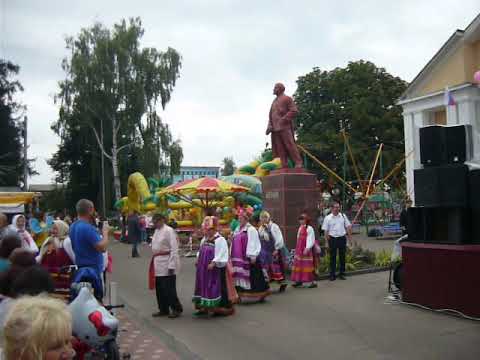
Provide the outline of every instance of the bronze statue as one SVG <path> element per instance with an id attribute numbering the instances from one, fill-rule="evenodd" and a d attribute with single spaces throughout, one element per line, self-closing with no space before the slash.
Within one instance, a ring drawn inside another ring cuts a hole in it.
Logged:
<path id="1" fill-rule="evenodd" d="M 273 94 L 277 96 L 272 103 L 269 115 L 269 121 L 266 133 L 267 135 L 271 133 L 271 139 L 273 154 L 274 157 L 279 157 L 281 160 L 282 168 L 288 168 L 288 157 L 290 157 L 294 163 L 296 168 L 303 168 L 302 160 L 296 145 L 295 143 L 293 127 L 293 121 L 298 111 L 296 106 L 292 98 L 284 94 L 285 86 L 278 82 L 274 87 Z"/>

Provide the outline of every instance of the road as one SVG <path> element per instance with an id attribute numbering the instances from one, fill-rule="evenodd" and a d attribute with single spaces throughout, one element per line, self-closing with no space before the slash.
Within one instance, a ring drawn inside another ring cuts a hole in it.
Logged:
<path id="1" fill-rule="evenodd" d="M 151 313 L 157 310 L 154 292 L 147 289 L 147 271 L 150 253 L 148 246 L 141 246 L 141 258 L 135 259 L 129 258 L 130 249 L 127 245 L 116 243 L 110 248 L 114 258 L 114 271 L 113 280 L 118 283 L 120 296 L 127 305 L 128 312 L 140 321 L 145 330 L 159 337 L 164 344 L 181 359 L 237 360 L 254 359 L 274 360 L 326 357 L 330 360 L 343 359 L 369 360 L 376 359 L 436 359 L 458 359 L 467 360 L 480 358 L 480 323 L 431 312 L 399 304 L 385 304 L 388 273 L 386 272 L 351 277 L 344 281 L 320 281 L 317 289 L 297 289 L 289 288 L 285 294 L 271 296 L 265 304 L 239 305 L 234 317 L 203 319 L 194 318 L 191 297 L 194 285 L 194 267 L 192 258 L 182 258 L 182 269 L 178 279 L 178 292 L 185 309 L 184 315 L 178 319 L 152 318 Z"/>

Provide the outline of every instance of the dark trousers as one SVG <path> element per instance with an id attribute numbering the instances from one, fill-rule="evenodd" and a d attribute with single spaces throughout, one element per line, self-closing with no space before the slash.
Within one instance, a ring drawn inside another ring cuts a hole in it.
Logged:
<path id="1" fill-rule="evenodd" d="M 176 288 L 176 275 L 171 275 L 169 276 L 163 276 L 155 278 L 155 282 L 156 294 L 159 311 L 163 313 L 169 313 L 170 309 L 176 312 L 183 312 L 183 308 L 178 298 Z"/>
<path id="2" fill-rule="evenodd" d="M 346 237 L 344 236 L 342 237 L 329 237 L 330 261 L 330 276 L 335 278 L 336 270 L 336 264 L 337 252 L 338 250 L 340 265 L 340 272 L 339 270 L 340 275 L 345 275 L 345 265 L 346 243 Z"/>
<path id="3" fill-rule="evenodd" d="M 134 238 L 132 240 L 131 238 L 132 246 L 132 256 L 138 256 L 139 254 L 138 249 L 138 245 L 140 241 L 140 239 Z"/>

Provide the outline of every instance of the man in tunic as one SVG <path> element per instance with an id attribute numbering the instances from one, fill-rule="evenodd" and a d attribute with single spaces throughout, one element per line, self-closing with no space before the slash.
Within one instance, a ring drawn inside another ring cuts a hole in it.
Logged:
<path id="1" fill-rule="evenodd" d="M 277 96 L 272 103 L 269 115 L 269 120 L 266 132 L 266 136 L 271 133 L 271 139 L 273 156 L 281 159 L 282 168 L 288 168 L 288 158 L 289 156 L 294 163 L 296 168 L 303 168 L 302 160 L 294 140 L 293 121 L 298 112 L 297 108 L 292 98 L 284 94 L 285 88 L 283 84 L 277 83 L 274 87 L 273 94 Z"/>
<path id="2" fill-rule="evenodd" d="M 156 229 L 152 238 L 151 246 L 153 254 L 150 265 L 149 272 L 149 289 L 155 288 L 159 311 L 151 315 L 154 317 L 167 316 L 170 318 L 177 318 L 183 312 L 183 308 L 177 296 L 176 283 L 176 274 L 179 268 L 178 242 L 176 232 L 169 226 L 165 224 L 167 218 L 162 214 L 156 214 L 153 219 Z"/>

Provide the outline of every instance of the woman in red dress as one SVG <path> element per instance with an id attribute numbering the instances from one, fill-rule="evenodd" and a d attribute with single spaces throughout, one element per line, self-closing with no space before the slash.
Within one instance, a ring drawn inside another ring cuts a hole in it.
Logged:
<path id="1" fill-rule="evenodd" d="M 50 272 L 55 284 L 55 292 L 63 296 L 67 296 L 69 292 L 71 280 L 67 268 L 75 263 L 74 255 L 71 246 L 70 238 L 68 236 L 69 226 L 63 221 L 59 220 L 55 220 L 51 230 L 50 236 L 46 239 L 41 248 L 37 261 Z"/>
<path id="2" fill-rule="evenodd" d="M 310 224 L 310 219 L 307 214 L 302 214 L 299 218 L 300 226 L 298 230 L 296 247 L 291 277 L 291 281 L 295 282 L 294 287 L 300 287 L 306 284 L 309 288 L 313 288 L 317 287 L 314 274 L 315 270 L 314 254 L 315 248 L 315 235 L 313 227 Z"/>

